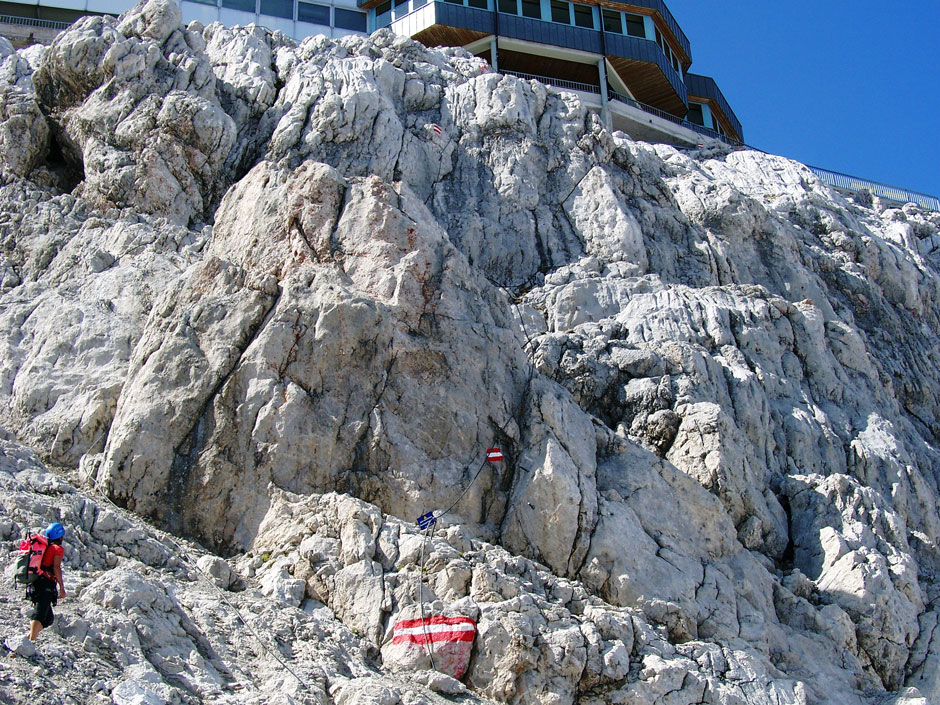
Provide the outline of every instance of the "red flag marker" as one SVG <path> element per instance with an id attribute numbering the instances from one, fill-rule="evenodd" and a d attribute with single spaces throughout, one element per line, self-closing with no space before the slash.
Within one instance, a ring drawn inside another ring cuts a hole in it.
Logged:
<path id="1" fill-rule="evenodd" d="M 502 462 L 504 459 L 501 449 L 498 447 L 495 447 L 487 449 L 486 454 L 487 460 L 491 462 Z"/>

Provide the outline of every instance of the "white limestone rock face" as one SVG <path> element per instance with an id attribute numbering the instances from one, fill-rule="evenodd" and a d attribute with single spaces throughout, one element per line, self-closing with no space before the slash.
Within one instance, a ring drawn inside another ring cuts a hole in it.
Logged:
<path id="1" fill-rule="evenodd" d="M 860 650 L 871 662 L 871 666 L 886 683 L 896 688 L 905 682 L 907 661 L 920 631 L 918 617 L 924 612 L 925 596 L 917 580 L 917 568 L 907 538 L 904 519 L 882 503 L 880 497 L 844 474 L 827 477 L 790 477 L 794 523 L 795 562 L 801 571 L 814 580 L 820 594 L 829 596 L 847 612 L 855 624 Z M 834 515 L 839 517 L 837 529 Z"/>
<path id="2" fill-rule="evenodd" d="M 463 50 L 431 50 L 383 30 L 370 37 L 311 38 L 299 45 L 261 28 L 181 27 L 174 3 L 150 0 L 119 19 L 85 18 L 44 51 L 0 47 L 0 87 L 15 99 L 1 115 L 0 262 L 0 396 L 4 439 L 15 436 L 136 511 L 223 552 L 235 567 L 205 555 L 206 582 L 178 564 L 181 552 L 162 536 L 78 491 L 5 439 L 1 532 L 9 540 L 56 517 L 75 527 L 69 565 L 87 602 L 49 634 L 67 666 L 103 675 L 69 684 L 74 699 L 263 702 L 438 702 L 428 687 L 506 703 L 898 703 L 940 698 L 935 674 L 938 655 L 940 328 L 940 215 L 833 194 L 802 166 L 778 157 L 717 146 L 687 152 L 611 134 L 570 94 L 493 72 Z M 418 673 L 412 682 L 374 666 L 396 616 L 421 607 L 477 619 L 481 630 L 463 687 Z M 265 656 L 218 601 L 217 588 L 230 591 L 317 686 L 305 689 Z M 433 537 L 424 538 L 409 525 L 419 513 L 450 508 Z M 501 445 L 506 463 L 486 466 L 481 452 Z"/>
<path id="3" fill-rule="evenodd" d="M 0 345 L 0 393 L 4 401 L 5 424 L 58 462 L 74 466 L 88 449 L 101 450 L 126 376 L 128 361 L 155 299 L 198 257 L 210 231 L 191 231 L 126 212 L 97 213 L 83 198 L 53 194 L 27 181 L 14 181 L 0 187 L 4 250 Z"/>
<path id="4" fill-rule="evenodd" d="M 290 565 L 293 576 L 307 576 L 308 595 L 324 599 L 344 623 L 369 636 L 376 646 L 389 646 L 395 622 L 422 614 L 471 617 L 477 624 L 474 652 L 464 682 L 474 692 L 495 701 L 527 703 L 592 701 L 657 702 L 671 692 L 681 702 L 695 702 L 707 691 L 716 694 L 715 702 L 808 703 L 810 697 L 802 683 L 781 677 L 769 660 L 749 650 L 726 649 L 693 640 L 675 646 L 638 611 L 604 602 L 579 583 L 554 575 L 544 567 L 473 537 L 464 527 L 444 524 L 432 538 L 419 533 L 416 527 L 380 513 L 370 506 L 336 493 L 306 498 L 278 491 L 256 535 L 252 553 L 267 557 L 263 563 L 246 557 L 238 562 L 264 576 Z M 358 589 L 378 580 L 381 605 L 370 599 L 351 600 L 344 576 L 351 568 L 370 577 Z M 415 668 L 417 680 L 435 688 L 425 676 L 426 660 L 412 663 L 396 660 L 398 651 L 383 647 L 384 666 L 400 674 Z M 363 545 L 358 531 L 350 531 L 351 526 L 360 526 L 375 540 L 362 560 L 343 566 L 349 548 Z M 685 480 L 689 496 L 717 502 L 690 480 Z"/>
<path id="5" fill-rule="evenodd" d="M 248 546 L 263 512 L 269 484 L 294 491 L 323 491 L 340 483 L 405 517 L 450 504 L 465 478 L 497 431 L 513 443 L 521 441 L 514 417 L 525 382 L 526 362 L 515 343 L 501 294 L 474 273 L 405 185 L 398 191 L 374 178 L 348 181 L 327 165 L 307 162 L 292 172 L 263 162 L 230 193 L 220 208 L 208 257 L 155 311 L 137 347 L 98 476 L 113 494 L 138 510 L 181 525 L 220 545 Z M 458 508 L 474 523 L 500 516 L 507 497 L 498 470 L 492 470 Z M 462 325 L 467 320 L 479 321 L 479 329 Z M 156 397 L 163 403 L 139 402 Z"/>
<path id="6" fill-rule="evenodd" d="M 293 42 L 279 33 L 273 33 L 259 26 L 239 27 L 226 27 L 218 23 L 213 23 L 202 30 L 204 50 L 216 79 L 216 91 L 220 105 L 234 123 L 236 134 L 232 147 L 225 159 L 226 178 L 234 181 L 248 171 L 263 151 L 271 134 L 271 120 L 265 117 L 278 98 L 281 77 L 275 59 L 280 54 L 290 54 Z M 187 28 L 189 37 L 199 31 L 199 26 L 191 25 Z M 193 44 L 196 49 L 200 45 L 196 39 Z"/>
<path id="7" fill-rule="evenodd" d="M 585 240 L 587 253 L 607 262 L 626 262 L 635 266 L 636 275 L 642 275 L 647 271 L 648 263 L 641 227 L 634 215 L 622 205 L 624 197 L 617 190 L 610 176 L 596 165 L 579 183 L 565 203 L 565 209 L 578 233 Z"/>
<path id="8" fill-rule="evenodd" d="M 31 607 L 6 574 L 0 584 L 0 596 L 8 607 L 0 615 L 0 629 L 5 647 L 16 652 L 16 658 L 5 658 L 0 699 L 12 705 L 24 705 L 37 700 L 37 687 L 55 688 L 55 697 L 76 702 L 155 703 L 224 702 L 234 705 L 274 705 L 288 701 L 304 705 L 322 705 L 354 683 L 353 690 L 385 692 L 390 701 L 442 705 L 446 701 L 429 688 L 379 669 L 367 655 L 371 646 L 308 599 L 302 609 L 280 594 L 263 594 L 263 588 L 285 563 L 283 558 L 247 590 L 225 591 L 214 583 L 216 558 L 196 546 L 153 529 L 134 515 L 116 509 L 100 496 L 91 496 L 58 478 L 38 461 L 34 452 L 0 439 L 0 537 L 8 544 L 55 518 L 67 526 L 63 570 L 68 596 L 55 607 L 56 620 L 34 645 L 22 637 Z M 485 702 L 470 692 L 463 694 L 468 702 Z M 362 513 L 379 513 L 363 505 Z"/>
<path id="9" fill-rule="evenodd" d="M 16 52 L 6 39 L 2 39 L 3 43 L 0 47 L 0 151 L 4 156 L 0 169 L 17 176 L 26 176 L 45 160 L 50 146 L 50 132 L 48 124 L 37 103 L 32 88 L 33 69 L 28 60 Z"/>
<path id="10" fill-rule="evenodd" d="M 562 390 L 541 380 L 533 382 L 529 391 L 532 408 L 526 423 L 528 450 L 522 453 L 517 463 L 521 471 L 503 527 L 504 542 L 512 550 L 538 558 L 560 575 L 576 575 L 586 555 L 597 517 L 596 462 L 597 451 L 594 430 L 590 421 Z"/>
<path id="11" fill-rule="evenodd" d="M 104 16 L 86 17 L 58 36 L 45 55 L 33 80 L 40 105 L 52 121 L 67 159 L 83 174 L 82 191 L 91 202 L 134 208 L 137 212 L 158 214 L 184 224 L 205 218 L 221 184 L 222 168 L 235 140 L 235 125 L 218 102 L 213 72 L 205 54 L 203 37 L 180 27 L 180 6 L 168 0 L 147 0 L 117 20 Z"/>

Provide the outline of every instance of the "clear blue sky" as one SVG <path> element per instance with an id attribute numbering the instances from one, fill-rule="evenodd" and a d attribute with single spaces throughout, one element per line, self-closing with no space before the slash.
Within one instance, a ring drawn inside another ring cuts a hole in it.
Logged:
<path id="1" fill-rule="evenodd" d="M 940 9 L 940 0 L 908 0 L 899 3 L 868 0 L 795 0 L 785 3 L 762 0 L 666 0 L 668 6 L 691 41 L 693 62 L 691 72 L 713 76 L 742 123 L 747 144 L 809 164 L 940 196 Z"/>

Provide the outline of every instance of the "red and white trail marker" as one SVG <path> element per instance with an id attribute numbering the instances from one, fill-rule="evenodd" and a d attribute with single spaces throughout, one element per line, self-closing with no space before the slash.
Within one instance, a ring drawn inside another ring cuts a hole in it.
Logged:
<path id="1" fill-rule="evenodd" d="M 443 616 L 430 616 L 425 618 L 402 620 L 394 624 L 392 641 L 383 648 L 383 660 L 399 667 L 414 669 L 426 668 L 429 648 L 432 656 L 434 669 L 458 679 L 464 675 L 467 669 L 476 632 L 474 619 L 462 616 L 449 617 Z"/>
<path id="2" fill-rule="evenodd" d="M 489 462 L 502 462 L 504 459 L 501 449 L 498 447 L 488 448 L 486 452 L 486 457 Z"/>
<path id="3" fill-rule="evenodd" d="M 432 131 L 436 135 L 441 135 L 443 131 L 442 130 L 442 129 L 439 125 L 435 124 L 431 124 L 430 127 Z"/>

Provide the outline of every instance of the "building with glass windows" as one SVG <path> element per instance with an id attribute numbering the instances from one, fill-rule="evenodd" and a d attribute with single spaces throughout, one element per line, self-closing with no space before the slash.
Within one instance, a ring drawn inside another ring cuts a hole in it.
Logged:
<path id="1" fill-rule="evenodd" d="M 386 27 L 430 46 L 460 46 L 485 59 L 499 72 L 531 78 L 577 92 L 588 107 L 597 110 L 611 127 L 622 129 L 638 139 L 695 145 L 703 134 L 733 143 L 743 141 L 743 128 L 713 78 L 687 72 L 692 63 L 691 44 L 663 0 L 603 1 L 572 2 L 561 0 L 180 0 L 184 24 L 196 19 L 204 24 L 217 21 L 230 25 L 254 23 L 279 30 L 298 40 L 319 33 L 335 38 L 347 34 L 362 34 Z M 42 40 L 41 31 L 53 31 L 85 14 L 120 14 L 133 6 L 133 0 L 33 0 L 29 4 L 0 0 L 0 32 L 14 39 L 8 27 L 17 25 L 30 31 L 29 40 Z"/>
<path id="2" fill-rule="evenodd" d="M 743 142 L 743 128 L 713 78 L 687 72 L 692 62 L 690 42 L 663 0 L 600 1 L 571 2 L 564 0 L 358 0 L 360 8 L 368 10 L 370 30 L 390 26 L 396 33 L 408 35 L 429 46 L 462 46 L 487 60 L 498 71 L 536 79 L 578 92 L 589 106 L 600 110 L 613 127 L 624 129 L 638 139 L 694 144 L 702 133 L 732 142 Z"/>

